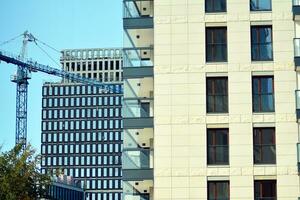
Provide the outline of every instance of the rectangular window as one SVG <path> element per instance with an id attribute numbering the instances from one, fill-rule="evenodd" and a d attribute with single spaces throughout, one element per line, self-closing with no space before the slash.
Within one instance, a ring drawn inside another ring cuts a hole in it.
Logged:
<path id="1" fill-rule="evenodd" d="M 208 187 L 207 191 L 208 195 L 208 200 L 228 200 L 230 199 L 229 190 L 229 181 L 208 181 Z"/>
<path id="2" fill-rule="evenodd" d="M 269 61 L 273 60 L 273 54 L 272 35 L 272 26 L 251 26 L 251 57 L 252 61 Z"/>
<path id="3" fill-rule="evenodd" d="M 207 129 L 207 161 L 208 165 L 228 165 L 229 163 L 229 150 L 228 143 L 229 145 L 228 133 L 228 129 Z"/>
<path id="4" fill-rule="evenodd" d="M 206 62 L 226 62 L 227 60 L 227 28 L 225 27 L 207 27 L 206 30 Z"/>
<path id="5" fill-rule="evenodd" d="M 226 12 L 226 0 L 206 0 L 205 3 L 205 10 L 207 13 L 214 12 Z"/>
<path id="6" fill-rule="evenodd" d="M 254 128 L 253 144 L 254 144 L 253 148 L 254 156 L 254 164 L 276 164 L 276 151 L 275 132 L 275 128 Z"/>
<path id="7" fill-rule="evenodd" d="M 252 99 L 253 108 L 253 112 L 273 112 L 275 111 L 274 102 L 274 77 L 272 76 L 254 76 L 252 79 L 252 95 L 253 101 Z"/>
<path id="8" fill-rule="evenodd" d="M 276 180 L 258 180 L 254 181 L 254 196 L 256 200 L 266 200 L 264 199 L 271 200 L 276 200 L 277 198 Z"/>
<path id="9" fill-rule="evenodd" d="M 206 90 L 207 96 L 206 94 L 207 102 L 207 113 L 228 113 L 228 78 L 226 77 L 208 77 L 206 83 Z"/>
<path id="10" fill-rule="evenodd" d="M 250 10 L 253 11 L 271 11 L 272 7 L 271 9 L 271 0 L 250 0 Z"/>

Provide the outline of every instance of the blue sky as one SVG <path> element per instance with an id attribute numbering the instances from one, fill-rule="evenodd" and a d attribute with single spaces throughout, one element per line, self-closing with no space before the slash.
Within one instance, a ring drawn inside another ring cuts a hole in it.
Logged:
<path id="1" fill-rule="evenodd" d="M 24 1 L 16 0 L 10 0 L 8 1 L 2 1 L 0 7 L 0 43 L 22 33 L 27 30 L 40 40 L 54 47 L 58 50 L 72 48 L 89 48 L 118 47 L 122 47 L 122 0 L 28 0 Z M 15 113 L 16 85 L 10 81 L 10 76 L 16 72 L 16 66 L 0 62 L 0 90 L 1 94 L 0 101 L 0 143 L 3 147 L 2 150 L 7 150 L 13 147 L 15 142 Z M 28 141 L 39 151 L 40 147 L 41 123 L 41 100 L 42 95 L 41 91 L 43 82 L 48 81 L 58 81 L 58 78 L 38 72 L 33 74 L 29 84 L 28 109 Z M 27 55 L 40 63 L 49 65 L 59 68 L 56 64 L 49 59 L 46 55 L 33 44 L 29 44 Z M 19 54 L 22 44 L 22 39 L 18 39 L 10 43 L 0 46 L 0 49 Z M 59 61 L 59 54 L 49 48 L 43 47 L 55 60 Z"/>

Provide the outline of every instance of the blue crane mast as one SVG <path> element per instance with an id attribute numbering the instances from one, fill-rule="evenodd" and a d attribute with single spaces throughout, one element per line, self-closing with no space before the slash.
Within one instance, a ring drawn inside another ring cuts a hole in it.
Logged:
<path id="1" fill-rule="evenodd" d="M 0 60 L 10 64 L 17 65 L 17 73 L 11 77 L 11 81 L 17 84 L 16 95 L 16 127 L 15 138 L 16 144 L 21 143 L 25 149 L 27 142 L 27 112 L 28 90 L 28 81 L 31 77 L 31 72 L 43 72 L 47 74 L 67 79 L 73 82 L 88 84 L 97 87 L 104 92 L 119 93 L 121 92 L 122 88 L 110 83 L 104 83 L 94 79 L 83 77 L 78 74 L 67 72 L 63 70 L 51 67 L 48 65 L 44 65 L 30 59 L 26 59 L 26 50 L 28 42 L 34 42 L 36 45 L 38 40 L 31 34 L 26 31 L 22 34 L 23 38 L 23 43 L 22 50 L 20 55 L 15 55 L 6 51 L 0 50 Z"/>

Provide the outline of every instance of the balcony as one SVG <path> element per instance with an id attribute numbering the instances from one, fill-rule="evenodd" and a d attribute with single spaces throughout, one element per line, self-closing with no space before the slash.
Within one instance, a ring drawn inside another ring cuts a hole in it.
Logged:
<path id="1" fill-rule="evenodd" d="M 297 121 L 299 121 L 300 117 L 300 90 L 296 90 L 296 95 L 295 93 L 296 97 L 296 111 Z"/>
<path id="2" fill-rule="evenodd" d="M 152 195 L 151 196 L 151 192 L 153 185 L 153 181 L 147 180 L 145 181 L 141 181 L 137 182 L 133 181 L 129 181 L 123 182 L 123 199 L 126 200 L 150 200 Z"/>
<path id="3" fill-rule="evenodd" d="M 294 41 L 294 60 L 296 68 L 296 70 L 299 66 L 300 68 L 300 38 L 295 38 Z"/>
<path id="4" fill-rule="evenodd" d="M 126 92 L 124 95 L 124 99 L 132 98 L 137 99 L 146 99 L 144 98 L 152 99 L 154 94 L 153 93 L 153 78 L 152 77 L 150 78 L 129 79 L 124 79 L 124 89 Z"/>
<path id="5" fill-rule="evenodd" d="M 149 99 L 145 98 L 141 99 L 129 98 L 124 98 L 123 104 L 123 119 L 124 129 L 131 129 L 148 128 L 152 128 L 153 126 L 153 99 Z"/>
<path id="6" fill-rule="evenodd" d="M 125 48 L 123 49 L 124 57 L 123 55 L 124 62 L 123 73 L 124 79 L 132 78 L 153 77 L 153 68 L 154 64 L 153 60 L 154 60 L 153 48 L 149 47 L 146 47 L 142 48 Z"/>
<path id="7" fill-rule="evenodd" d="M 300 173 L 300 143 L 297 143 L 297 163 L 298 169 L 298 173 Z"/>
<path id="8" fill-rule="evenodd" d="M 293 10 L 292 8 L 293 12 L 295 21 L 296 20 L 300 19 L 300 18 L 296 17 L 299 15 L 300 15 L 300 0 L 293 0 Z"/>
<path id="9" fill-rule="evenodd" d="M 122 156 L 123 165 L 122 163 L 123 172 L 122 177 L 123 175 L 123 181 L 135 181 L 152 180 L 153 178 L 153 151 L 149 148 L 124 148 Z"/>
<path id="10" fill-rule="evenodd" d="M 124 13 L 123 20 L 123 25 L 124 29 L 142 29 L 153 28 L 153 0 L 123 0 L 123 9 L 124 7 L 123 15 Z"/>
<path id="11" fill-rule="evenodd" d="M 125 129 L 124 132 L 124 139 L 123 141 L 124 149 L 129 148 L 127 149 L 134 148 L 141 148 L 139 147 L 146 148 L 153 148 L 153 128 L 146 128 L 142 129 Z"/>

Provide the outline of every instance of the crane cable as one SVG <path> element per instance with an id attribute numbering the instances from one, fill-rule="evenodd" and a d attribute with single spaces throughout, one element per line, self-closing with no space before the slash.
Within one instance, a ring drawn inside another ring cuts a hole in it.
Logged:
<path id="1" fill-rule="evenodd" d="M 24 35 L 23 33 L 10 39 L 1 43 L 0 42 L 0 46 L 1 46 L 10 42 L 11 42 Z"/>
<path id="2" fill-rule="evenodd" d="M 36 46 L 47 55 L 49 59 L 50 59 L 59 67 L 61 67 L 61 65 L 53 58 L 37 43 L 35 41 Z"/>
<path id="3" fill-rule="evenodd" d="M 44 42 L 38 39 L 35 40 L 37 41 L 51 49 L 60 54 L 61 52 L 55 48 Z"/>

